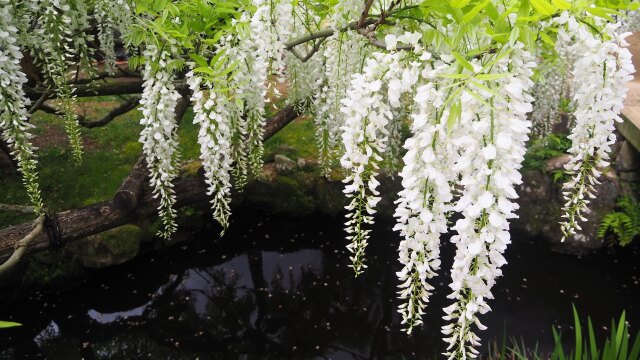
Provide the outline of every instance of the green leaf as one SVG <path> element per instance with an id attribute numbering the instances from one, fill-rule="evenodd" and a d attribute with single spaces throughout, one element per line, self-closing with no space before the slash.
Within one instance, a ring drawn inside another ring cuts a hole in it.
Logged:
<path id="1" fill-rule="evenodd" d="M 471 77 L 471 75 L 469 74 L 463 74 L 458 73 L 454 74 L 442 74 L 438 75 L 439 77 L 453 79 L 466 79 Z"/>
<path id="2" fill-rule="evenodd" d="M 575 359 L 581 359 L 582 357 L 582 331 L 579 316 L 576 309 L 575 305 L 572 305 L 573 309 L 574 320 L 575 334 Z"/>
<path id="3" fill-rule="evenodd" d="M 199 66 L 204 67 L 208 66 L 208 64 L 207 60 L 203 57 L 197 54 L 190 54 L 190 56 Z"/>
<path id="4" fill-rule="evenodd" d="M 474 18 L 484 9 L 485 9 L 490 2 L 490 0 L 486 0 L 486 1 L 480 3 L 475 6 L 463 16 L 463 22 L 468 22 L 472 20 Z"/>
<path id="5" fill-rule="evenodd" d="M 0 321 L 0 328 L 9 328 L 13 327 L 22 326 L 22 324 L 15 322 L 4 321 Z"/>
<path id="6" fill-rule="evenodd" d="M 449 134 L 453 128 L 455 124 L 461 116 L 461 112 L 462 108 L 461 101 L 459 98 L 458 100 L 454 102 L 450 109 L 449 115 L 447 121 L 447 133 Z"/>
<path id="7" fill-rule="evenodd" d="M 204 73 L 210 75 L 215 75 L 215 72 L 209 67 L 205 66 L 201 66 L 194 69 L 194 73 Z"/>
<path id="8" fill-rule="evenodd" d="M 543 32 L 540 32 L 539 35 L 542 40 L 546 43 L 552 46 L 555 46 L 555 42 L 553 41 L 549 35 Z"/>
<path id="9" fill-rule="evenodd" d="M 495 73 L 493 74 L 479 74 L 475 76 L 476 79 L 481 80 L 494 80 L 501 79 L 510 75 L 510 73 Z"/>
<path id="10" fill-rule="evenodd" d="M 518 12 L 518 18 L 521 17 L 525 17 L 530 15 L 530 5 L 529 0 L 522 0 Z"/>
<path id="11" fill-rule="evenodd" d="M 629 359 L 636 359 L 640 358 L 640 331 L 639 331 L 632 345 L 632 348 L 629 354 Z"/>
<path id="12" fill-rule="evenodd" d="M 623 333 L 624 333 L 626 329 L 626 325 L 625 321 L 626 317 L 626 312 L 625 314 L 624 310 L 619 321 L 617 329 L 615 336 L 615 343 L 611 345 L 615 346 L 614 347 L 614 354 L 617 356 L 619 353 L 622 342 Z"/>
<path id="13" fill-rule="evenodd" d="M 455 9 L 463 8 L 464 7 L 470 3 L 470 0 L 450 0 L 450 6 Z"/>
<path id="14" fill-rule="evenodd" d="M 607 19 L 609 21 L 614 21 L 614 19 L 609 15 L 612 14 L 619 14 L 616 11 L 600 7 L 596 7 L 592 8 L 588 6 L 585 10 L 590 13 L 601 18 Z"/>
<path id="15" fill-rule="evenodd" d="M 458 52 L 452 51 L 452 53 L 455 58 L 463 67 L 472 72 L 475 72 L 475 70 L 473 66 L 460 54 Z"/>
<path id="16" fill-rule="evenodd" d="M 531 4 L 536 11 L 546 16 L 553 15 L 557 9 L 557 8 L 546 0 L 530 0 Z"/>
<path id="17" fill-rule="evenodd" d="M 553 0 L 553 5 L 562 10 L 567 10 L 571 8 L 571 3 L 565 0 Z"/>
<path id="18" fill-rule="evenodd" d="M 598 359 L 598 353 L 599 353 L 593 327 L 592 322 L 590 317 L 588 317 L 588 323 L 589 341 L 591 353 L 590 354 L 590 358 L 593 359 Z"/>

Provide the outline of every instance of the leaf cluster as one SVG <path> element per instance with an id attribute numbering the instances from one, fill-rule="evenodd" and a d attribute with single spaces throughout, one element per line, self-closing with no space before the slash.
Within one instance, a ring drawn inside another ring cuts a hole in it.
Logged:
<path id="1" fill-rule="evenodd" d="M 555 157 L 565 154 L 571 146 L 571 140 L 569 140 L 565 134 L 551 134 L 543 138 L 531 140 L 532 141 L 528 149 L 523 162 L 523 168 L 529 170 L 539 170 L 543 171 L 548 160 Z"/>
<path id="2" fill-rule="evenodd" d="M 574 328 L 575 348 L 568 353 L 565 352 L 560 333 L 554 328 L 552 329 L 555 342 L 555 349 L 551 356 L 551 360 L 636 360 L 640 359 L 640 332 L 632 339 L 626 323 L 626 315 L 624 311 L 617 323 L 613 320 L 611 321 L 610 334 L 606 339 L 603 347 L 599 347 L 591 320 L 588 316 L 587 329 L 587 336 L 583 336 L 582 329 L 579 316 L 574 305 L 573 309 L 574 319 Z"/>
<path id="3" fill-rule="evenodd" d="M 597 234 L 599 238 L 605 238 L 608 233 L 612 234 L 617 238 L 618 242 L 621 246 L 625 246 L 631 243 L 636 236 L 640 235 L 640 204 L 629 197 L 626 196 L 619 199 L 617 203 L 619 210 L 605 215 L 600 224 Z"/>

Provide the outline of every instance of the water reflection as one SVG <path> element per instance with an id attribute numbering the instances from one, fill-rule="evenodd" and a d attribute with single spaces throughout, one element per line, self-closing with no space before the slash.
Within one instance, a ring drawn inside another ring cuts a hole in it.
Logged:
<path id="1" fill-rule="evenodd" d="M 401 332 L 395 301 L 397 235 L 391 232 L 389 224 L 381 224 L 374 234 L 369 251 L 370 267 L 364 276 L 354 280 L 348 268 L 340 222 L 321 219 L 305 222 L 294 222 L 251 214 L 237 217 L 234 225 L 224 239 L 211 238 L 214 230 L 181 247 L 169 248 L 118 267 L 94 272 L 90 281 L 70 290 L 57 293 L 38 293 L 13 301 L 6 299 L 0 302 L 0 316 L 23 322 L 26 326 L 5 331 L 0 341 L 0 359 L 25 358 L 74 359 L 416 359 L 435 358 L 442 344 L 439 333 L 441 309 L 445 304 L 447 273 L 439 277 L 440 284 L 430 306 L 426 326 L 410 337 Z M 637 320 L 639 313 L 629 305 L 640 299 L 637 283 L 616 295 L 612 289 L 621 289 L 620 284 L 593 277 L 588 281 L 576 280 L 575 274 L 589 274 L 587 269 L 594 266 L 609 278 L 621 275 L 638 279 L 638 253 L 620 259 L 602 255 L 587 261 L 551 254 L 533 245 L 517 244 L 507 256 L 511 263 L 497 289 L 492 312 L 486 322 L 491 326 L 484 339 L 501 336 L 506 319 L 511 333 L 536 341 L 544 338 L 552 323 L 570 324 L 569 302 L 557 294 L 558 290 L 584 293 L 583 305 L 591 314 L 598 306 L 597 294 L 611 287 L 607 295 L 614 306 L 600 314 L 605 318 L 615 315 L 618 307 L 627 307 L 631 321 Z M 540 259 L 551 269 L 539 269 Z M 444 256 L 451 258 L 450 248 L 445 247 Z"/>

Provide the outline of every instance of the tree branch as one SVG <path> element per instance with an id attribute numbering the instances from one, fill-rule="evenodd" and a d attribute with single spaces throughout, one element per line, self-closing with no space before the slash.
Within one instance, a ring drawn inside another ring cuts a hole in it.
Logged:
<path id="1" fill-rule="evenodd" d="M 31 214 L 35 213 L 35 208 L 34 206 L 24 205 L 2 204 L 0 204 L 0 211 L 15 212 L 25 214 Z"/>
<path id="2" fill-rule="evenodd" d="M 17 265 L 27 250 L 27 248 L 30 244 L 37 236 L 37 235 L 42 234 L 43 226 L 45 218 L 45 215 L 41 215 L 32 223 L 35 225 L 31 231 L 15 245 L 15 249 L 9 258 L 0 265 L 0 277 L 2 277 L 16 265 Z"/>
<path id="3" fill-rule="evenodd" d="M 365 21 L 367 18 L 371 7 L 373 2 L 373 0 L 365 0 L 365 6 L 357 23 L 356 29 L 361 29 L 364 25 L 365 27 Z"/>
<path id="4" fill-rule="evenodd" d="M 127 81 L 118 81 L 101 83 L 96 86 L 91 86 L 91 84 L 81 84 L 74 87 L 74 94 L 78 97 L 90 97 L 112 95 L 117 95 L 138 94 L 142 93 L 143 80 L 140 78 L 125 77 L 120 79 L 130 79 Z M 37 100 L 47 90 L 41 89 L 37 89 L 25 87 L 25 91 L 28 97 L 32 100 Z M 189 88 L 184 80 L 175 81 L 176 90 L 180 91 Z"/>
<path id="5" fill-rule="evenodd" d="M 323 39 L 331 36 L 337 31 L 342 32 L 350 29 L 352 30 L 357 28 L 358 24 L 359 23 L 355 22 L 341 29 L 332 29 L 332 28 L 321 30 L 317 32 L 305 35 L 295 39 L 289 41 L 284 44 L 286 49 L 290 50 L 296 46 L 318 39 Z M 378 19 L 370 19 L 365 20 L 363 24 L 366 25 L 374 24 Z"/>
<path id="6" fill-rule="evenodd" d="M 84 116 L 76 114 L 79 124 L 84 127 L 89 128 L 101 127 L 109 123 L 117 117 L 126 113 L 134 109 L 138 106 L 140 98 L 139 96 L 134 96 L 126 100 L 117 107 L 113 108 L 110 112 L 100 119 L 94 120 L 89 120 Z M 39 110 L 52 114 L 61 116 L 64 115 L 61 111 L 45 103 L 40 105 Z"/>

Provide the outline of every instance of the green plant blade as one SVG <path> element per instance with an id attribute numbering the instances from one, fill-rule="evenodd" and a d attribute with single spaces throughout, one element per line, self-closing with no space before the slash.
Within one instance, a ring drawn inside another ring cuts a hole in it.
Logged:
<path id="1" fill-rule="evenodd" d="M 16 322 L 4 321 L 0 321 L 0 328 L 9 328 L 13 327 L 22 326 L 22 324 Z"/>

